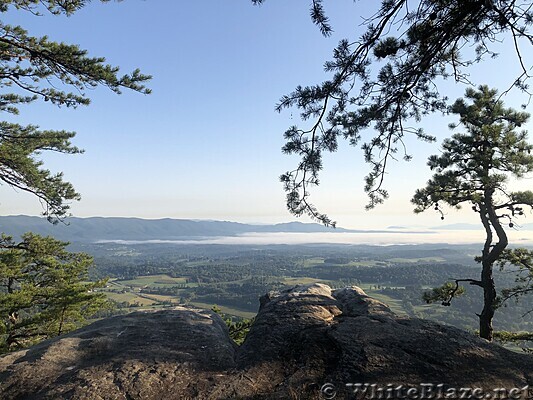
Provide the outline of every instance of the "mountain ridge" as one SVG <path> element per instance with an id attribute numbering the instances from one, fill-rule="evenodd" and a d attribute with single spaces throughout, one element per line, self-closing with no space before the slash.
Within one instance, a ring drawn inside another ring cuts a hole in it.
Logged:
<path id="1" fill-rule="evenodd" d="M 291 222 L 267 225 L 258 225 L 227 221 L 199 220 L 163 218 L 159 219 L 144 219 L 136 217 L 71 217 L 64 223 L 52 224 L 42 217 L 22 215 L 0 216 L 0 231 L 15 237 L 19 237 L 24 233 L 29 231 L 46 236 L 52 236 L 58 239 L 74 242 L 93 242 L 103 240 L 180 240 L 193 238 L 206 237 L 236 236 L 248 233 L 298 233 L 321 232 L 356 232 L 358 231 L 339 228 L 328 228 L 322 225 L 314 223 Z"/>

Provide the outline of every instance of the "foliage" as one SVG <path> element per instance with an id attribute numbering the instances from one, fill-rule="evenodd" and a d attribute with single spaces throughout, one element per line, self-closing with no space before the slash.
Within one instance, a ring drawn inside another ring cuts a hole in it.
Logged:
<path id="1" fill-rule="evenodd" d="M 527 353 L 533 353 L 533 348 L 528 347 L 525 343 L 533 341 L 533 333 L 529 332 L 520 332 L 498 331 L 494 331 L 494 338 L 495 340 L 504 344 L 511 343 L 515 344 L 520 346 L 523 351 Z"/>
<path id="2" fill-rule="evenodd" d="M 451 139 L 445 140 L 442 146 L 443 154 L 429 157 L 428 166 L 436 172 L 425 188 L 417 190 L 412 202 L 417 206 L 415 212 L 422 212 L 433 206 L 440 212 L 439 200 L 459 209 L 464 202 L 472 203 L 473 210 L 480 213 L 479 207 L 485 205 L 484 192 L 489 189 L 496 210 L 508 210 L 509 213 L 501 216 L 513 224 L 513 218 L 523 214 L 523 205 L 533 206 L 533 191 L 507 193 L 505 185 L 509 174 L 519 179 L 533 170 L 533 146 L 527 142 L 527 131 L 515 132 L 519 127 L 527 121 L 530 116 L 526 113 L 503 108 L 502 102 L 497 99 L 495 90 L 491 90 L 482 85 L 477 92 L 469 88 L 466 93 L 466 98 L 472 100 L 473 104 L 469 106 L 461 98 L 450 108 L 451 112 L 460 115 L 460 120 L 469 133 L 465 134 L 454 134 Z M 452 130 L 457 126 L 451 125 Z"/>
<path id="3" fill-rule="evenodd" d="M 378 11 L 363 22 L 367 29 L 359 39 L 342 39 L 333 52 L 333 59 L 325 63 L 325 70 L 332 76 L 322 83 L 303 87 L 299 86 L 291 93 L 282 97 L 277 106 L 278 111 L 291 107 L 300 108 L 302 121 L 313 120 L 308 128 L 290 127 L 285 133 L 286 143 L 282 150 L 286 153 L 299 155 L 301 160 L 297 167 L 281 176 L 287 195 L 287 206 L 292 213 L 298 216 L 304 213 L 325 224 L 334 226 L 335 222 L 320 212 L 309 201 L 309 187 L 318 185 L 323 152 L 336 152 L 339 138 L 345 138 L 353 147 L 362 143 L 365 161 L 370 164 L 371 169 L 365 180 L 365 189 L 369 196 L 369 209 L 380 203 L 389 195 L 382 185 L 388 164 L 401 151 L 405 160 L 412 158 L 405 150 L 403 139 L 407 133 L 426 141 L 434 141 L 433 137 L 410 124 L 428 114 L 447 111 L 447 98 L 439 89 L 443 79 L 452 78 L 455 82 L 469 84 L 469 73 L 475 65 L 488 57 L 496 57 L 495 44 L 507 36 L 515 43 L 516 61 L 521 67 L 521 74 L 515 78 L 514 85 L 526 91 L 529 74 L 520 51 L 523 42 L 531 44 L 533 36 L 529 31 L 533 18 L 529 1 L 469 0 L 465 1 L 445 0 L 382 0 Z M 333 30 L 322 5 L 323 0 L 312 0 L 311 18 L 327 37 Z M 370 127 L 375 130 L 374 135 L 362 141 L 363 132 Z M 262 4 L 265 0 L 251 0 L 255 4 Z"/>
<path id="4" fill-rule="evenodd" d="M 52 41 L 47 37 L 32 37 L 22 26 L 13 26 L 0 21 L 0 111 L 15 114 L 19 114 L 19 106 L 41 100 L 55 105 L 75 108 L 80 105 L 88 105 L 90 101 L 86 94 L 86 90 L 104 85 L 117 94 L 124 88 L 147 94 L 151 92 L 142 84 L 151 77 L 142 74 L 139 70 L 120 76 L 118 67 L 106 64 L 104 57 L 90 57 L 87 51 L 74 45 Z M 66 216 L 69 207 L 68 201 L 81 198 L 70 183 L 64 181 L 62 173 L 54 174 L 42 167 L 42 162 L 35 158 L 43 151 L 49 151 L 73 154 L 80 153 L 79 149 L 71 145 L 70 140 L 76 134 L 72 132 L 46 130 L 42 131 L 36 126 L 23 126 L 14 123 L 0 122 L 0 180 L 13 187 L 36 195 L 44 206 L 44 213 L 53 223 Z M 0 12 L 5 13 L 11 8 L 32 13 L 37 15 L 41 12 L 70 15 L 87 4 L 88 0 L 0 0 Z"/>
<path id="5" fill-rule="evenodd" d="M 215 305 L 212 307 L 212 311 L 213 311 L 221 316 L 226 324 L 228 328 L 230 337 L 237 345 L 241 345 L 244 341 L 255 319 L 254 318 L 248 319 L 245 318 L 234 321 L 232 317 L 229 317 L 222 313 L 220 308 Z"/>
<path id="6" fill-rule="evenodd" d="M 442 154 L 429 157 L 428 165 L 435 173 L 424 188 L 417 190 L 412 200 L 417 213 L 433 208 L 444 218 L 442 203 L 459 209 L 464 203 L 470 204 L 473 211 L 478 214 L 485 230 L 486 238 L 482 253 L 476 260 L 482 264 L 481 280 L 466 279 L 470 284 L 482 287 L 484 291 L 484 308 L 480 315 L 480 335 L 490 340 L 492 330 L 491 321 L 498 303 L 493 278 L 493 264 L 499 260 L 508 245 L 507 235 L 501 221 L 506 221 L 510 229 L 514 227 L 515 219 L 524 214 L 524 207 L 533 208 L 533 191 L 509 192 L 506 186 L 509 177 L 522 178 L 533 169 L 533 146 L 527 142 L 527 132 L 516 130 L 530 118 L 527 113 L 504 108 L 502 101 L 498 99 L 496 91 L 480 85 L 478 92 L 470 88 L 466 90 L 466 99 L 473 103 L 469 104 L 463 99 L 457 100 L 451 108 L 451 112 L 460 116 L 460 123 L 468 133 L 455 133 L 451 139 L 444 140 Z M 453 124 L 452 129 L 458 126 Z"/>
<path id="7" fill-rule="evenodd" d="M 533 291 L 533 251 L 522 248 L 516 248 L 514 249 L 506 249 L 502 254 L 497 261 L 497 264 L 501 270 L 513 268 L 516 273 L 515 287 L 507 288 L 502 290 L 502 303 L 510 299 L 514 299 L 518 301 L 520 297 Z"/>
<path id="8" fill-rule="evenodd" d="M 71 253 L 65 250 L 68 243 L 58 241 L 49 237 L 43 237 L 27 232 L 20 243 L 15 243 L 11 237 L 3 235 L 1 239 L 0 262 L 0 347 L 6 351 L 26 346 L 41 340 L 67 332 L 80 326 L 87 318 L 109 305 L 104 295 L 93 290 L 105 286 L 106 281 L 86 282 L 88 270 L 93 258 L 84 253 Z"/>
<path id="9" fill-rule="evenodd" d="M 36 126 L 24 126 L 0 121 L 0 180 L 15 188 L 32 193 L 40 199 L 44 207 L 44 213 L 51 222 L 57 221 L 53 217 L 60 218 L 66 215 L 69 207 L 65 200 L 79 200 L 80 196 L 69 182 L 63 181 L 63 173 L 52 174 L 49 170 L 41 168 L 43 163 L 35 159 L 35 155 L 44 150 L 49 150 L 57 152 L 72 154 L 80 153 L 79 149 L 71 145 L 70 139 L 74 136 L 74 132 L 58 131 L 39 131 Z"/>
<path id="10" fill-rule="evenodd" d="M 427 304 L 435 302 L 441 301 L 442 305 L 446 306 L 450 306 L 450 302 L 452 298 L 460 296 L 465 293 L 465 289 L 456 282 L 455 284 L 451 282 L 447 282 L 440 287 L 434 288 L 430 291 L 423 292 L 423 299 Z"/>

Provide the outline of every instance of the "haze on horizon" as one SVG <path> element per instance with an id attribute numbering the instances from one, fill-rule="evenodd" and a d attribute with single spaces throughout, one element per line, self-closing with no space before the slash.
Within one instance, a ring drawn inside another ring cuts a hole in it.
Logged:
<path id="1" fill-rule="evenodd" d="M 165 244 L 196 245 L 200 244 L 231 245 L 277 245 L 326 244 L 359 245 L 376 245 L 380 246 L 405 245 L 440 244 L 444 245 L 477 244 L 481 245 L 484 240 L 483 231 L 467 230 L 448 230 L 444 231 L 438 231 L 394 233 L 385 233 L 381 231 L 374 233 L 370 232 L 360 233 L 259 233 L 255 234 L 251 233 L 236 236 L 178 240 L 145 240 L 141 241 L 129 240 L 104 240 L 100 243 L 137 244 Z M 533 231 L 517 233 L 513 232 L 508 235 L 513 243 L 520 246 L 533 247 Z"/>

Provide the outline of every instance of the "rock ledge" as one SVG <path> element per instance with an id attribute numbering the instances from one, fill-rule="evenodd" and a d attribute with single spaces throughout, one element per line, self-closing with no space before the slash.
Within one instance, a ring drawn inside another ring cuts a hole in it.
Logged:
<path id="1" fill-rule="evenodd" d="M 326 381 L 336 386 L 337 398 L 349 397 L 345 383 L 393 384 L 416 387 L 423 383 L 443 384 L 447 387 L 481 387 L 486 390 L 497 388 L 520 388 L 533 384 L 533 357 L 511 352 L 458 329 L 419 319 L 394 315 L 388 306 L 366 295 L 360 288 L 354 287 L 335 290 L 321 284 L 298 286 L 276 295 L 263 296 L 259 313 L 244 344 L 239 348 L 232 342 L 221 318 L 214 313 L 187 307 L 155 312 L 139 312 L 102 320 L 69 334 L 0 358 L 0 399 L 266 399 L 323 399 L 320 389 Z"/>

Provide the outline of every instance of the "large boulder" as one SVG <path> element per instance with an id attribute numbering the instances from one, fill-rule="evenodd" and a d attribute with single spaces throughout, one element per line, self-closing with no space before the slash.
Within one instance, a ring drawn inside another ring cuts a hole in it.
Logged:
<path id="1" fill-rule="evenodd" d="M 260 310 L 244 344 L 238 349 L 230 339 L 223 321 L 215 313 L 188 308 L 146 313 L 135 313 L 103 320 L 64 336 L 0 358 L 0 398 L 15 399 L 67 398 L 72 399 L 285 399 L 345 398 L 353 398 L 354 385 L 368 383 L 384 390 L 398 387 L 428 390 L 429 386 L 421 387 L 421 383 L 435 385 L 434 390 L 449 390 L 453 388 L 520 389 L 533 383 L 533 356 L 515 353 L 480 339 L 465 331 L 428 321 L 396 315 L 384 304 L 370 297 L 357 287 L 332 290 L 327 285 L 315 284 L 296 287 L 278 294 L 269 294 L 262 297 Z"/>
<path id="2" fill-rule="evenodd" d="M 221 318 L 212 312 L 186 308 L 179 308 L 174 310 L 151 312 L 137 312 L 98 321 L 88 326 L 64 336 L 43 342 L 26 350 L 19 351 L 0 358 L 0 399 L 7 399 L 172 399 L 195 398 L 198 393 L 209 393 L 211 388 L 225 372 L 235 367 L 235 345 L 228 336 L 227 328 Z"/>
<path id="3" fill-rule="evenodd" d="M 520 389 L 533 383 L 533 356 L 515 353 L 459 329 L 429 321 L 397 315 L 386 305 L 368 296 L 358 287 L 331 290 L 327 285 L 316 284 L 296 287 L 275 296 L 264 296 L 259 313 L 246 341 L 237 352 L 238 367 L 246 370 L 248 376 L 254 376 L 262 381 L 255 393 L 253 386 L 242 379 L 241 393 L 248 389 L 247 395 L 265 393 L 274 394 L 282 398 L 284 394 L 297 393 L 309 399 L 325 384 L 323 397 L 328 397 L 334 387 L 338 398 L 351 397 L 357 384 L 374 384 L 385 390 L 403 385 L 406 390 L 410 388 L 429 392 L 430 386 L 420 387 L 421 382 L 434 385 L 433 393 L 438 392 L 439 383 L 445 388 Z M 407 394 L 403 391 L 398 398 Z M 388 393 L 382 393 L 384 399 Z"/>

